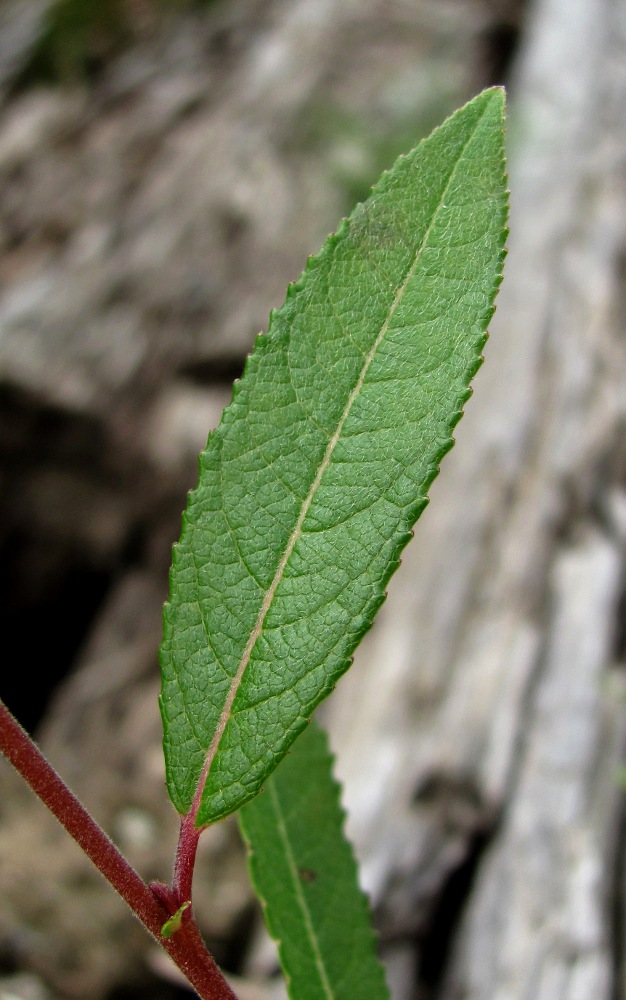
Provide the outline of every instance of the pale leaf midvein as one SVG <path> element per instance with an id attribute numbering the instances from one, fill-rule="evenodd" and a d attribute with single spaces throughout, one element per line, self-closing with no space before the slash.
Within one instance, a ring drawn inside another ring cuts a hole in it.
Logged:
<path id="1" fill-rule="evenodd" d="M 292 850 L 280 802 L 274 784 L 270 782 L 268 790 L 277 819 L 276 826 L 278 834 L 282 843 L 294 890 L 303 918 L 304 923 L 323 991 L 328 1000 L 335 1000 L 335 995 L 327 975 L 322 952 L 308 906 L 302 890 L 302 886 L 298 869 Z"/>

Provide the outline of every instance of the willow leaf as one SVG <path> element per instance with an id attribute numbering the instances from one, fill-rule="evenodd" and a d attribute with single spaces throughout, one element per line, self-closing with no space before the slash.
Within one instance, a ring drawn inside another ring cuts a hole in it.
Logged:
<path id="1" fill-rule="evenodd" d="M 356 864 L 351 846 L 342 833 L 344 816 L 339 802 L 339 787 L 332 777 L 332 759 L 324 732 L 313 722 L 296 742 L 279 767 L 267 781 L 263 792 L 239 812 L 240 825 L 248 847 L 252 880 L 263 904 L 266 924 L 277 943 L 291 998 L 299 1000 L 386 1000 L 389 995 L 382 966 L 376 956 L 374 933 L 371 927 L 368 902 L 358 885 Z"/>
<path id="2" fill-rule="evenodd" d="M 357 206 L 289 290 L 284 307 L 272 313 L 268 333 L 259 337 L 221 422 L 200 457 L 198 486 L 189 496 L 180 542 L 174 547 L 170 602 L 165 608 L 161 700 L 168 789 L 175 807 L 201 827 L 231 812 L 253 797 L 348 665 L 358 641 L 370 625 L 442 459 L 478 368 L 502 268 L 506 202 L 503 150 L 504 91 L 495 88 L 478 95 L 382 177 L 366 202 Z"/>

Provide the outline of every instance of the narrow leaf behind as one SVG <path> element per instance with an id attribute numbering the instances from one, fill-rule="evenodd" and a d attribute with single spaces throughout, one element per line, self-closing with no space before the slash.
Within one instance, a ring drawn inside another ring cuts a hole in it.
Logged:
<path id="1" fill-rule="evenodd" d="M 504 91 L 492 88 L 478 96 L 393 167 L 310 262 L 300 280 L 289 288 L 284 306 L 271 314 L 269 332 L 259 338 L 227 410 L 200 457 L 199 485 L 189 498 L 180 542 L 174 547 L 170 602 L 165 608 L 161 703 L 168 788 L 175 807 L 202 826 L 232 812 L 254 795 L 348 665 L 355 647 L 371 623 L 447 449 L 478 365 L 502 270 L 506 201 L 503 149 Z"/>
<path id="2" fill-rule="evenodd" d="M 331 773 L 332 759 L 324 732 L 313 722 L 265 784 L 265 791 L 242 809 L 238 818 L 250 852 L 249 861 L 253 883 L 264 905 L 264 914 L 268 929 L 279 945 L 280 959 L 291 997 L 298 1000 L 385 1000 L 389 996 L 382 967 L 377 958 L 367 899 L 358 887 L 357 868 L 351 847 L 343 835 L 343 814 L 339 800 L 339 788 Z"/>

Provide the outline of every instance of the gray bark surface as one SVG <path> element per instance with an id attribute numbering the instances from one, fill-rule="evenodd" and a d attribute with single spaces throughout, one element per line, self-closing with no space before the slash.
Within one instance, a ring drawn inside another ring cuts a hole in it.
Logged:
<path id="1" fill-rule="evenodd" d="M 626 695 L 622 641 L 624 558 L 624 425 L 626 373 L 623 314 L 623 264 L 625 221 L 626 4 L 540 0 L 532 12 L 513 85 L 509 131 L 511 204 L 509 255 L 486 356 L 452 453 L 432 491 L 432 508 L 423 516 L 378 623 L 328 710 L 340 757 L 353 836 L 363 854 L 365 882 L 384 913 L 382 927 L 398 922 L 398 934 L 423 933 L 442 888 L 489 838 L 474 878 L 456 901 L 464 906 L 458 937 L 435 994 L 439 1000 L 608 1000 L 624 996 L 623 961 L 623 799 L 618 772 L 624 751 Z M 425 934 L 421 959 L 428 969 L 429 950 L 442 944 Z"/>

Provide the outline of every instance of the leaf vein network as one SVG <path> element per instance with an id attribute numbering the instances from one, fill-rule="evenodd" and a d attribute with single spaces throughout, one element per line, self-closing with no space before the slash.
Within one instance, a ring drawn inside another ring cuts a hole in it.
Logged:
<path id="1" fill-rule="evenodd" d="M 439 200 L 403 280 L 399 283 L 397 292 L 363 365 L 331 437 L 307 495 L 302 503 L 300 512 L 283 553 L 278 563 L 274 577 L 266 592 L 257 619 L 245 647 L 210 746 L 207 752 L 204 766 L 200 774 L 194 798 L 194 807 L 197 813 L 213 759 L 217 753 L 225 729 L 231 714 L 236 695 L 251 657 L 253 648 L 262 632 L 267 615 L 272 605 L 286 566 L 293 552 L 296 542 L 301 535 L 303 525 L 323 477 L 330 464 L 332 456 L 352 407 L 364 383 L 368 371 L 380 345 L 383 341 L 426 247 L 431 233 L 445 203 L 445 199 L 469 145 L 475 137 L 475 130 L 467 139 L 447 177 Z M 336 262 L 332 259 L 331 268 Z"/>

